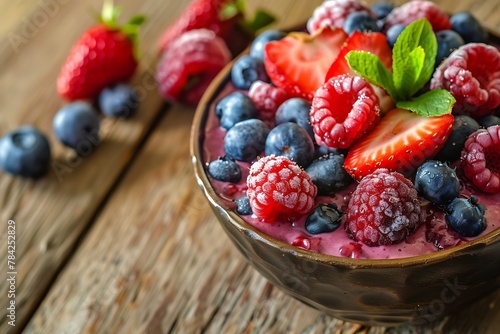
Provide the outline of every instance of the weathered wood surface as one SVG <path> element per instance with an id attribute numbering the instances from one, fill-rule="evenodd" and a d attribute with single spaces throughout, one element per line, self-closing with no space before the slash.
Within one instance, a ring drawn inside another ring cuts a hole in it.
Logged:
<path id="1" fill-rule="evenodd" d="M 174 106 L 164 111 L 151 79 L 151 72 L 154 68 L 156 40 L 164 27 L 188 1 L 115 1 L 126 8 L 124 15 L 134 12 L 145 12 L 149 17 L 141 35 L 143 58 L 135 84 L 145 92 L 140 112 L 130 120 L 106 121 L 103 131 L 103 141 L 92 155 L 81 160 L 70 160 L 67 152 L 52 137 L 50 128 L 53 115 L 63 103 L 55 93 L 54 83 L 58 70 L 74 40 L 92 21 L 87 9 L 99 9 L 102 2 L 52 1 L 58 5 L 58 11 L 14 49 L 12 42 L 13 33 L 21 36 L 28 22 L 39 16 L 40 2 L 31 0 L 18 5 L 1 0 L 10 15 L 0 30 L 0 99 L 4 106 L 0 121 L 0 134 L 23 123 L 34 123 L 51 136 L 54 150 L 53 158 L 66 173 L 58 175 L 53 169 L 49 176 L 38 181 L 27 181 L 0 174 L 0 222 L 0 234 L 4 240 L 7 219 L 15 219 L 17 227 L 17 328 L 7 326 L 6 307 L 0 304 L 0 333 L 24 330 L 29 333 L 196 333 L 200 332 L 219 333 L 400 333 L 416 331 L 430 333 L 494 333 L 500 330 L 500 293 L 495 294 L 459 314 L 423 328 L 365 328 L 333 319 L 294 300 L 272 286 L 249 265 L 223 233 L 198 188 L 191 170 L 188 142 L 193 109 Z M 262 6 L 279 14 L 281 27 L 293 26 L 304 21 L 320 1 L 286 0 L 278 1 L 250 0 L 249 10 Z M 443 0 L 437 2 L 450 12 L 469 9 L 489 28 L 500 33 L 500 2 L 476 0 L 461 1 Z M 6 300 L 7 283 L 3 278 L 0 282 L 0 301 Z M 4 260 L 0 268 L 7 272 Z"/>

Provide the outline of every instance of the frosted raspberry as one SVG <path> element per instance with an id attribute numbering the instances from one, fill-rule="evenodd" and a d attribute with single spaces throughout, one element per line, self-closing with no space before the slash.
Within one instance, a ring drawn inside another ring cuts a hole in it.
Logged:
<path id="1" fill-rule="evenodd" d="M 461 158 L 461 164 L 465 174 L 472 182 L 476 186 L 481 190 L 488 193 L 500 193 L 500 125 L 495 126 L 491 126 L 485 129 L 481 129 L 470 135 L 465 143 Z"/>
<path id="2" fill-rule="evenodd" d="M 431 81 L 431 89 L 439 88 L 443 88 L 450 91 L 457 101 L 452 110 L 457 112 L 470 114 L 473 118 L 478 118 L 487 114 L 500 105 L 500 51 L 493 46 L 480 43 L 469 43 L 455 50 L 436 70 Z"/>
<path id="3" fill-rule="evenodd" d="M 311 34 L 324 26 L 328 26 L 338 28 L 343 28 L 344 22 L 348 15 L 354 12 L 366 12 L 375 17 L 376 17 L 373 11 L 366 4 L 361 1 L 355 0 L 328 0 L 330 1 L 325 1 L 318 7 L 314 11 L 312 16 L 307 23 L 307 29 Z"/>
<path id="4" fill-rule="evenodd" d="M 306 214 L 313 210 L 317 189 L 306 172 L 300 168 L 297 164 L 286 157 L 270 155 L 262 158 L 256 162 L 251 166 L 247 182 L 248 187 L 247 194 L 254 214 L 259 217 L 268 222 L 272 222 L 277 218 L 281 218 L 292 219 L 299 215 Z"/>
<path id="5" fill-rule="evenodd" d="M 344 216 L 345 228 L 350 237 L 369 246 L 389 245 L 399 243 L 416 230 L 421 223 L 421 208 L 417 196 L 417 192 L 414 188 L 412 183 L 401 174 L 397 172 L 392 172 L 387 169 L 378 169 L 362 179 L 353 193 Z"/>
<path id="6" fill-rule="evenodd" d="M 426 18 L 430 23 L 434 31 L 438 31 L 442 30 L 451 29 L 451 23 L 448 14 L 434 3 L 429 1 L 418 0 L 414 0 L 397 7 L 387 16 L 386 25 L 386 29 L 396 24 L 408 25 L 417 19 Z"/>
<path id="7" fill-rule="evenodd" d="M 263 120 L 272 120 L 275 118 L 275 114 L 278 108 L 283 102 L 289 98 L 288 94 L 284 89 L 277 87 L 271 85 L 262 81 L 255 81 L 251 86 L 248 94 L 254 103 L 257 108 L 258 112 L 259 118 Z"/>
<path id="8" fill-rule="evenodd" d="M 361 77 L 357 76 L 353 77 L 346 74 L 332 77 L 318 89 L 313 100 L 310 115 L 316 141 L 319 145 L 325 145 L 332 148 L 347 148 L 351 146 L 355 140 L 359 138 L 370 129 L 378 121 L 380 112 L 379 101 L 370 84 Z"/>

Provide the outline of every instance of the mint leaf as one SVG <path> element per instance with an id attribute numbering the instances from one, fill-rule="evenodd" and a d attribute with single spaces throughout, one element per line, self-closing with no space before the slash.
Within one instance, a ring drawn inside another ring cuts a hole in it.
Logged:
<path id="1" fill-rule="evenodd" d="M 417 97 L 410 100 L 397 102 L 396 106 L 399 108 L 406 109 L 410 110 L 422 116 L 428 117 L 439 116 L 451 113 L 454 102 L 455 104 L 455 99 L 452 94 L 448 91 L 443 89 L 434 89 L 423 94 Z"/>
<path id="2" fill-rule="evenodd" d="M 276 21 L 276 17 L 271 14 L 263 10 L 257 10 L 254 16 L 251 21 L 247 21 L 245 25 L 248 30 L 254 34 L 261 29 L 271 24 Z"/>
<path id="3" fill-rule="evenodd" d="M 394 72 L 393 75 L 394 85 L 399 94 L 406 99 L 410 97 L 415 94 L 418 89 L 416 89 L 416 83 L 421 73 L 424 63 L 425 53 L 422 47 L 418 46 L 403 60 L 399 64 L 399 70 Z"/>

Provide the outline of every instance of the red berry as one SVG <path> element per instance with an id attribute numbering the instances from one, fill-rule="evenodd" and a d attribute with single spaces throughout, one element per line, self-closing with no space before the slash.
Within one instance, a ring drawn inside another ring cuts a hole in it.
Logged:
<path id="1" fill-rule="evenodd" d="M 379 101 L 370 84 L 364 78 L 357 76 L 353 77 L 347 74 L 336 76 L 331 78 L 318 89 L 313 100 L 310 114 L 312 127 L 315 134 L 315 138 L 318 145 L 325 145 L 332 148 L 348 148 L 358 139 L 371 129 L 378 120 L 380 112 Z"/>
<path id="2" fill-rule="evenodd" d="M 500 125 L 495 126 L 491 126 L 485 129 L 481 129 L 470 135 L 465 143 L 461 158 L 461 165 L 467 178 L 471 180 L 474 185 L 484 192 L 496 194 L 500 193 Z"/>
<path id="3" fill-rule="evenodd" d="M 445 60 L 441 64 L 436 70 L 431 81 L 431 89 L 439 88 L 443 88 L 450 91 L 457 101 L 454 107 L 454 111 L 470 114 L 473 118 L 478 118 L 487 114 L 500 105 L 500 52 L 496 47 L 479 43 L 469 43 L 457 49 Z"/>
<path id="4" fill-rule="evenodd" d="M 159 89 L 161 93 L 167 100 L 174 101 L 179 101 L 193 105 L 197 103 L 210 83 L 220 70 L 230 61 L 231 57 L 230 53 L 224 41 L 220 38 L 212 31 L 205 29 L 198 29 L 184 33 L 179 38 L 172 42 L 162 55 L 157 67 L 156 78 L 159 84 Z"/>
<path id="5" fill-rule="evenodd" d="M 251 99 L 254 103 L 257 108 L 260 119 L 265 120 L 274 120 L 276 112 L 278 108 L 283 102 L 289 98 L 289 97 L 286 91 L 278 87 L 273 86 L 267 83 L 258 80 L 253 83 L 250 88 L 248 94 Z"/>
<path id="6" fill-rule="evenodd" d="M 248 187 L 247 194 L 254 214 L 259 217 L 268 222 L 272 222 L 278 218 L 293 219 L 297 216 L 306 214 L 314 209 L 315 198 L 317 193 L 317 188 L 312 182 L 308 174 L 295 163 L 286 157 L 270 155 L 260 159 L 251 166 L 247 182 Z"/>
<path id="7" fill-rule="evenodd" d="M 447 30 L 451 29 L 450 19 L 448 14 L 434 3 L 429 1 L 419 0 L 414 0 L 395 8 L 392 12 L 387 15 L 385 28 L 386 29 L 396 24 L 408 25 L 414 21 L 425 17 L 430 23 L 434 31 Z"/>
<path id="8" fill-rule="evenodd" d="M 342 29 L 347 16 L 354 12 L 366 12 L 375 17 L 375 15 L 369 6 L 368 6 L 361 1 L 355 0 L 331 0 L 329 1 L 325 1 L 318 7 L 314 11 L 312 16 L 307 23 L 307 29 L 311 34 L 325 26 Z"/>
<path id="9" fill-rule="evenodd" d="M 417 193 L 410 180 L 406 179 L 402 174 L 384 169 L 379 169 L 363 178 L 353 193 L 347 209 L 344 215 L 345 228 L 350 237 L 369 246 L 389 245 L 401 242 L 418 228 L 422 222 L 420 204 L 418 200 Z"/>

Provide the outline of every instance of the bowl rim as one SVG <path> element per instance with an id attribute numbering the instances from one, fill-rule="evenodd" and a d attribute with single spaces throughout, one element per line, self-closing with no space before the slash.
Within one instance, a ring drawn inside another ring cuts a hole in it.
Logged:
<path id="1" fill-rule="evenodd" d="M 471 250 L 482 248 L 496 242 L 500 242 L 500 228 L 466 243 L 447 249 L 427 254 L 408 257 L 388 259 L 356 259 L 319 253 L 296 247 L 267 235 L 248 223 L 229 208 L 223 205 L 223 199 L 216 192 L 207 176 L 204 166 L 201 143 L 204 137 L 204 128 L 211 104 L 219 95 L 229 81 L 231 66 L 237 58 L 226 65 L 213 80 L 205 92 L 196 109 L 191 127 L 190 142 L 190 154 L 197 182 L 210 204 L 224 214 L 227 221 L 246 237 L 250 237 L 278 250 L 303 259 L 329 265 L 335 264 L 355 268 L 386 268 L 415 266 L 443 261 L 466 254 Z"/>

